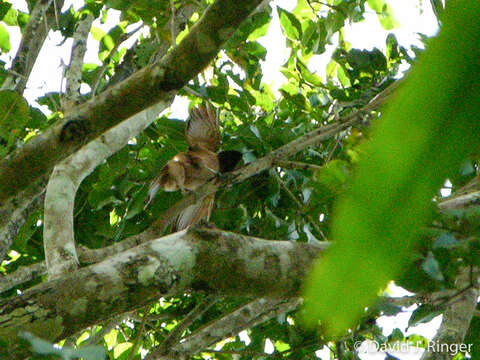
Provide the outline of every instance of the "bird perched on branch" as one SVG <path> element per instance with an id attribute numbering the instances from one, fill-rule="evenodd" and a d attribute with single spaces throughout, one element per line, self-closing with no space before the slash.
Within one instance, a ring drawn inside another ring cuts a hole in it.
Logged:
<path id="1" fill-rule="evenodd" d="M 241 153 L 237 151 L 224 151 L 218 152 L 220 145 L 220 136 L 218 119 L 211 106 L 207 102 L 206 106 L 199 106 L 191 110 L 185 133 L 185 137 L 189 147 L 187 151 L 176 154 L 162 169 L 159 174 L 152 182 L 149 189 L 145 207 L 150 203 L 161 187 L 166 191 L 193 191 L 219 174 L 233 170 L 241 157 Z M 172 227 L 172 231 L 179 231 L 204 219 L 208 220 L 213 206 L 215 194 L 210 194 L 195 204 L 188 207 L 179 214 Z"/>

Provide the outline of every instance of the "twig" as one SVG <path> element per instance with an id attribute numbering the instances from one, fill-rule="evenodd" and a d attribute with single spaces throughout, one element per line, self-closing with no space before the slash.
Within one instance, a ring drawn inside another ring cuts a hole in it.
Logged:
<path id="1" fill-rule="evenodd" d="M 171 41 L 172 48 L 175 48 L 176 46 L 176 38 L 175 19 L 175 9 L 174 0 L 170 0 L 171 17 L 170 21 L 170 25 Z"/>
<path id="2" fill-rule="evenodd" d="M 203 99 L 206 98 L 203 95 L 189 87 L 188 85 L 187 85 L 183 87 L 183 90 L 188 93 L 196 97 Z"/>
<path id="3" fill-rule="evenodd" d="M 290 190 L 284 182 L 279 175 L 275 169 L 273 172 L 274 176 L 279 184 L 280 186 L 296 205 L 300 211 L 302 215 L 306 217 L 307 218 L 309 222 L 322 237 L 323 239 L 327 239 L 326 238 L 324 234 L 317 223 L 312 217 L 310 214 L 306 214 L 303 210 L 303 206 L 299 200 L 296 197 Z"/>
<path id="4" fill-rule="evenodd" d="M 0 277 L 0 293 L 8 290 L 18 285 L 34 279 L 35 278 L 44 275 L 46 272 L 46 266 L 45 262 L 41 262 L 29 266 L 25 266 L 21 267 L 17 270 L 11 274 L 4 276 Z"/>
<path id="5" fill-rule="evenodd" d="M 324 167 L 322 166 L 306 163 L 296 161 L 292 161 L 276 159 L 274 165 L 276 165 L 283 168 L 296 169 L 306 170 L 317 171 L 324 169 Z"/>
<path id="6" fill-rule="evenodd" d="M 148 312 L 148 308 L 150 307 L 144 307 L 144 312 L 140 326 L 137 331 L 137 334 L 133 345 L 131 349 L 129 354 L 128 359 L 131 360 L 133 359 L 140 343 L 140 339 L 142 338 L 145 326 L 148 318 L 149 318 L 150 314 Z"/>
<path id="7" fill-rule="evenodd" d="M 201 316 L 212 306 L 220 299 L 215 296 L 208 296 L 199 304 L 171 331 L 167 337 L 160 346 L 147 356 L 145 360 L 152 360 L 164 355 L 168 354 L 172 347 L 174 345 L 179 342 L 181 338 L 184 333 L 193 322 Z"/>
<path id="8" fill-rule="evenodd" d="M 91 95 L 92 97 L 96 95 L 100 82 L 111 61 L 112 57 L 115 55 L 122 43 L 129 39 L 133 35 L 144 27 L 144 25 L 142 22 L 138 27 L 128 33 L 123 33 L 125 34 L 120 35 L 119 39 L 103 62 L 103 63 L 92 82 L 94 85 L 92 89 Z"/>

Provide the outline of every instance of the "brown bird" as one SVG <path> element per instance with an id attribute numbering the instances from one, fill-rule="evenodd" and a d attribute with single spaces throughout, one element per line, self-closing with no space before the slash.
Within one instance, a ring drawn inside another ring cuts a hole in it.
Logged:
<path id="1" fill-rule="evenodd" d="M 162 169 L 159 174 L 152 182 L 149 189 L 145 207 L 150 203 L 161 187 L 166 191 L 193 191 L 220 173 L 231 171 L 241 158 L 241 153 L 236 151 L 223 151 L 218 153 L 220 145 L 220 136 L 218 119 L 211 106 L 207 102 L 206 106 L 199 106 L 191 110 L 185 133 L 185 137 L 189 147 L 187 151 L 175 155 Z M 179 214 L 172 227 L 172 231 L 179 231 L 204 219 L 209 219 L 213 207 L 215 193 L 207 196 L 197 203 L 186 208 Z"/>

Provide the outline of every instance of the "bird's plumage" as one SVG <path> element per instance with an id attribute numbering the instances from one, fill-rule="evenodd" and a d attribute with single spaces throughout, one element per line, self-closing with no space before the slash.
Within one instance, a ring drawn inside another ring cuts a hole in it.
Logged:
<path id="1" fill-rule="evenodd" d="M 193 191 L 214 177 L 220 172 L 231 171 L 242 155 L 234 150 L 217 154 L 220 146 L 220 136 L 218 119 L 211 106 L 207 102 L 207 105 L 194 108 L 190 111 L 190 116 L 185 129 L 185 137 L 189 147 L 187 151 L 176 154 L 162 169 L 159 174 L 152 182 L 148 193 L 147 206 L 161 187 L 166 191 L 188 190 Z M 195 204 L 188 207 L 181 212 L 173 224 L 172 231 L 178 231 L 196 223 L 202 219 L 209 218 L 214 202 L 214 193 L 204 198 Z"/>

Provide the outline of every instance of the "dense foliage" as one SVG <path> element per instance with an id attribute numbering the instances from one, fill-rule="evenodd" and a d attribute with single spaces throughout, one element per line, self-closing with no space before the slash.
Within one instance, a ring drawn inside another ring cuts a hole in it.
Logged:
<path id="1" fill-rule="evenodd" d="M 351 128 L 309 148 L 244 181 L 218 190 L 211 222 L 221 229 L 267 239 L 314 243 L 351 237 L 326 263 L 329 269 L 319 269 L 320 279 L 315 278 L 311 298 L 326 308 L 319 315 L 344 313 L 345 318 L 335 324 L 335 318 L 306 327 L 303 320 L 313 316 L 309 308 L 285 314 L 248 329 L 249 342 L 235 334 L 215 347 L 199 348 L 194 358 L 235 359 L 285 358 L 292 359 L 317 359 L 315 352 L 327 345 L 335 359 L 359 359 L 356 343 L 370 340 L 382 343 L 395 341 L 428 344 L 422 335 L 406 335 L 406 329 L 395 329 L 386 336 L 375 320 L 382 315 L 395 315 L 405 310 L 393 301 L 371 301 L 392 277 L 399 286 L 422 296 L 452 289 L 462 268 L 474 271 L 479 262 L 478 208 L 439 210 L 435 205 L 443 200 L 438 190 L 448 178 L 453 194 L 477 176 L 476 134 L 472 115 L 478 107 L 478 60 L 467 67 L 460 56 L 416 76 L 433 82 L 436 73 L 455 78 L 456 86 L 443 85 L 435 108 L 411 109 L 418 104 L 400 104 L 388 109 L 384 124 L 390 119 L 391 128 L 374 126 L 382 113 L 380 108 L 361 115 L 363 119 Z M 397 24 L 390 8 L 384 0 L 298 0 L 293 12 L 269 4 L 250 17 L 228 41 L 211 66 L 177 93 L 189 99 L 191 107 L 207 99 L 219 110 L 223 149 L 242 152 L 244 166 L 321 126 L 337 122 L 355 113 L 404 74 L 398 69 L 416 65 L 424 50 L 405 48 L 389 31 Z M 188 148 L 183 134 L 185 122 L 166 113 L 95 169 L 80 185 L 75 200 L 74 223 L 76 245 L 95 249 L 105 247 L 142 232 L 183 196 L 180 192 L 160 192 L 147 210 L 143 207 L 149 183 L 173 155 Z M 172 5 L 177 16 L 189 5 L 196 8 L 175 39 L 179 44 L 212 1 L 157 1 L 87 0 L 78 12 L 71 7 L 58 14 L 51 27 L 69 39 L 88 13 L 105 22 L 113 9 L 121 11 L 121 21 L 106 34 L 93 25 L 90 35 L 100 43 L 98 57 L 102 65 L 83 63 L 82 82 L 91 89 L 77 101 L 84 102 L 154 61 L 163 40 L 172 43 Z M 162 342 L 182 319 L 207 297 L 195 292 L 159 301 L 115 321 L 94 326 L 60 343 L 63 351 L 27 336 L 42 356 L 99 358 L 102 345 L 109 359 L 138 359 Z M 67 107 L 61 92 L 48 93 L 36 100 L 50 110 L 44 114 L 15 91 L 4 89 L 0 95 L 0 156 L 5 156 L 61 118 Z M 14 239 L 9 258 L 0 265 L 0 272 L 6 276 L 25 266 L 44 261 L 42 207 L 34 208 Z M 268 30 L 273 12 L 277 12 L 290 56 L 281 70 L 286 79 L 277 92 L 262 80 L 261 64 L 268 52 L 258 41 Z M 375 10 L 385 31 L 385 49 L 356 49 L 343 38 L 343 28 L 348 23 L 364 21 L 365 11 Z M 6 54 L 10 49 L 8 25 L 24 29 L 29 17 L 4 0 L 0 4 L 0 50 Z M 409 327 L 429 321 L 449 306 L 456 296 L 449 293 L 440 299 L 412 301 L 420 305 L 410 318 Z M 185 336 L 247 302 L 249 298 L 222 298 L 188 327 Z M 336 46 L 324 78 L 308 69 L 313 55 L 322 55 L 331 44 Z M 129 50 L 118 46 L 132 35 L 126 28 L 141 21 L 146 30 Z M 402 100 L 435 94 L 435 88 L 418 80 L 420 90 L 412 85 Z M 475 342 L 472 358 L 479 353 L 478 342 L 479 328 L 475 317 L 465 341 Z M 421 136 L 419 148 L 411 148 L 404 138 Z M 396 243 L 376 251 L 371 250 L 387 237 Z M 0 63 L 0 83 L 10 73 L 4 61 Z M 407 107 L 408 119 L 401 123 L 393 116 Z M 22 291 L 46 279 L 38 278 L 18 287 Z M 441 116 L 423 124 L 421 115 L 437 113 Z M 263 353 L 267 339 L 274 345 L 273 354 Z M 336 200 L 346 194 L 337 220 Z M 464 25 L 474 33 L 479 27 L 479 20 Z M 334 307 L 339 297 L 341 304 L 351 301 L 351 309 Z M 458 36 L 450 24 L 448 42 Z M 478 44 L 472 44 L 471 58 L 478 53 Z M 443 13 L 441 2 L 434 2 L 437 13 Z M 5 297 L 15 295 L 15 288 L 1 295 Z M 445 54 L 438 51 L 429 65 Z M 401 237 L 418 236 L 404 244 Z M 352 176 L 358 163 L 361 167 L 357 177 Z M 385 172 L 385 164 L 399 171 Z M 404 174 L 414 172 L 417 182 Z M 454 52 L 462 55 L 462 42 Z M 365 166 L 365 157 L 376 162 Z M 362 305 L 360 316 L 355 299 Z M 30 11 L 36 1 L 28 1 Z M 454 72 L 457 64 L 463 72 Z M 329 331 L 333 321 L 335 334 Z M 325 287 L 330 296 L 322 294 Z"/>

